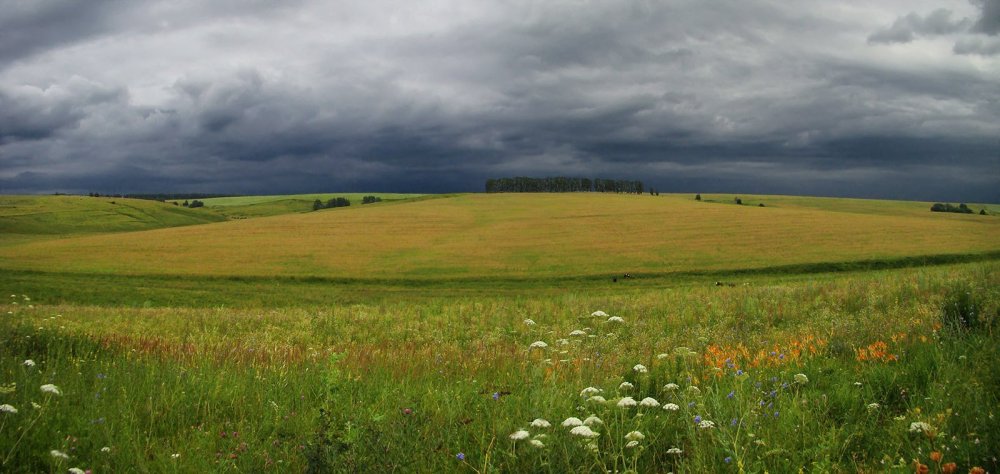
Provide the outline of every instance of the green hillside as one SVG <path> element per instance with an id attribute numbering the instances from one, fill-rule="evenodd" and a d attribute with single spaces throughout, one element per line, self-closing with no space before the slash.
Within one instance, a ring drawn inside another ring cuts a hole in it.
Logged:
<path id="1" fill-rule="evenodd" d="M 277 215 L 309 212 L 313 211 L 313 203 L 317 199 L 324 203 L 333 198 L 343 197 L 351 201 L 353 205 L 361 205 L 363 197 L 371 195 L 381 198 L 383 203 L 405 201 L 426 196 L 421 194 L 378 193 L 322 193 L 318 194 L 243 196 L 199 199 L 206 207 L 219 214 L 235 219 L 271 216 Z M 175 201 L 179 203 L 184 201 Z"/>
<path id="2" fill-rule="evenodd" d="M 163 202 L 136 199 L 75 196 L 0 196 L 0 244 L 9 244 L 55 237 L 144 230 L 210 223 L 225 220 L 223 216 L 204 209 L 189 209 Z"/>

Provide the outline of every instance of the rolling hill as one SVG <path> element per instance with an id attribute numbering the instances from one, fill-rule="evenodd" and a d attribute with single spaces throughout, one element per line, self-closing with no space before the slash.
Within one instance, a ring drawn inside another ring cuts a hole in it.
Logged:
<path id="1" fill-rule="evenodd" d="M 0 267 L 7 269 L 120 274 L 330 277 L 377 279 L 505 278 L 686 272 L 762 268 L 789 265 L 895 259 L 918 256 L 1000 252 L 1000 217 L 930 213 L 928 203 L 800 198 L 762 197 L 769 207 L 741 206 L 695 201 L 691 197 L 588 194 L 473 194 L 387 206 L 361 206 L 183 227 L 25 243 L 0 248 Z"/>

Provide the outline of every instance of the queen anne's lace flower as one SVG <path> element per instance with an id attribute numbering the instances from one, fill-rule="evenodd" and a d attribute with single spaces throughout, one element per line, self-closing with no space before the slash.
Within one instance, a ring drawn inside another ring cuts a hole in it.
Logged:
<path id="1" fill-rule="evenodd" d="M 670 454 L 678 455 L 682 453 L 682 451 L 681 449 L 676 447 L 672 447 L 666 451 L 669 455 Z"/>
<path id="2" fill-rule="evenodd" d="M 583 423 L 579 418 L 573 417 L 569 417 L 560 424 L 564 427 L 574 427 L 583 425 Z"/>
<path id="3" fill-rule="evenodd" d="M 579 337 L 586 336 L 586 332 L 578 329 L 573 331 L 568 335 L 575 337 Z"/>
<path id="4" fill-rule="evenodd" d="M 639 441 L 630 441 L 624 446 L 627 448 L 634 448 L 640 445 Z"/>
<path id="5" fill-rule="evenodd" d="M 526 325 L 531 326 L 536 325 L 535 321 L 534 321 L 531 319 L 524 319 L 523 323 Z"/>
<path id="6" fill-rule="evenodd" d="M 61 395 L 61 392 L 58 387 L 53 384 L 45 384 L 40 387 L 40 390 L 45 393 L 48 393 L 56 395 Z"/>
<path id="7" fill-rule="evenodd" d="M 909 431 L 914 433 L 929 432 L 934 429 L 927 423 L 923 422 L 912 422 L 909 427 Z"/>
<path id="8" fill-rule="evenodd" d="M 709 420 L 702 420 L 698 425 L 700 429 L 710 429 L 715 428 L 715 423 Z"/>
<path id="9" fill-rule="evenodd" d="M 600 418 L 594 415 L 591 415 L 584 420 L 584 424 L 588 426 L 592 426 L 603 425 L 604 423 Z"/>
<path id="10" fill-rule="evenodd" d="M 589 396 L 596 395 L 600 393 L 601 393 L 601 389 L 593 387 L 587 387 L 581 391 L 580 395 L 583 396 Z"/>
<path id="11" fill-rule="evenodd" d="M 35 366 L 37 364 L 31 359 L 26 359 L 23 363 L 23 365 L 30 368 Z"/>
<path id="12" fill-rule="evenodd" d="M 638 373 L 647 373 L 648 371 L 647 367 L 641 364 L 638 364 L 633 367 L 634 371 Z"/>
<path id="13" fill-rule="evenodd" d="M 532 343 L 531 343 L 529 347 L 531 349 L 536 349 L 534 348 L 542 349 L 547 348 L 548 344 L 543 341 L 536 341 Z"/>
<path id="14" fill-rule="evenodd" d="M 590 427 L 584 425 L 575 427 L 569 432 L 574 435 L 586 438 L 595 438 L 599 436 L 599 433 L 592 431 Z"/>
<path id="15" fill-rule="evenodd" d="M 679 410 L 679 406 L 676 404 L 672 403 L 668 403 L 663 405 L 663 409 L 666 410 L 671 411 L 675 411 Z"/>
<path id="16" fill-rule="evenodd" d="M 626 391 L 631 390 L 635 387 L 634 386 L 633 384 L 629 382 L 623 382 L 619 385 L 618 389 L 622 391 Z"/>
<path id="17" fill-rule="evenodd" d="M 658 401 L 653 398 L 649 397 L 645 398 L 639 402 L 639 405 L 643 407 L 650 407 L 654 408 L 659 406 L 660 405 Z"/>
<path id="18" fill-rule="evenodd" d="M 631 397 L 623 397 L 617 404 L 617 406 L 623 408 L 635 407 L 638 403 Z"/>
<path id="19" fill-rule="evenodd" d="M 608 324 L 609 323 L 623 323 L 625 322 L 623 318 L 617 316 L 613 316 L 607 319 Z"/>
<path id="20" fill-rule="evenodd" d="M 599 395 L 596 395 L 589 398 L 588 401 L 595 403 L 605 404 L 607 401 L 604 397 Z"/>
<path id="21" fill-rule="evenodd" d="M 7 404 L 3 404 L 1 405 L 0 406 L 0 412 L 5 413 L 15 414 L 19 412 L 18 411 L 17 409 L 11 405 Z"/>
<path id="22" fill-rule="evenodd" d="M 599 310 L 594 312 L 590 315 L 593 317 L 601 317 L 601 318 L 609 316 L 603 311 Z"/>
<path id="23" fill-rule="evenodd" d="M 679 389 L 679 385 L 675 383 L 667 383 L 663 388 L 663 390 L 668 391 L 675 391 Z"/>
<path id="24" fill-rule="evenodd" d="M 511 440 L 518 441 L 526 439 L 531 435 L 528 431 L 524 430 L 517 430 L 509 436 Z"/>
<path id="25" fill-rule="evenodd" d="M 545 445 L 541 440 L 537 439 L 533 439 L 529 442 L 533 447 L 541 449 L 545 447 Z"/>
<path id="26" fill-rule="evenodd" d="M 539 418 L 537 418 L 531 422 L 529 426 L 540 428 L 549 428 L 551 425 L 547 420 Z"/>
<path id="27" fill-rule="evenodd" d="M 625 435 L 625 439 L 631 441 L 640 441 L 644 439 L 646 437 L 639 431 L 632 431 Z"/>
<path id="28" fill-rule="evenodd" d="M 795 383 L 802 385 L 805 385 L 809 381 L 807 376 L 803 373 L 799 373 L 794 375 L 794 379 Z"/>
<path id="29" fill-rule="evenodd" d="M 51 457 L 59 459 L 69 459 L 69 456 L 65 453 L 61 451 L 57 450 L 51 450 L 50 453 Z"/>

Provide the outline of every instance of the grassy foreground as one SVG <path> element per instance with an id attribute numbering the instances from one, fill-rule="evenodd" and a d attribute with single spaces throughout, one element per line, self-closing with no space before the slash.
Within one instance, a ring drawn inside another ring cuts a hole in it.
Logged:
<path id="1" fill-rule="evenodd" d="M 913 471 L 923 465 L 933 472 L 966 472 L 975 467 L 998 469 L 1000 388 L 1000 345 L 995 334 L 1000 304 L 1000 266 L 990 262 L 941 267 L 915 268 L 779 282 L 752 277 L 736 288 L 703 285 L 602 294 L 571 290 L 534 297 L 448 296 L 298 308 L 135 308 L 48 304 L 44 294 L 25 296 L 7 281 L 0 312 L 0 470 L 7 472 L 63 472 L 72 467 L 100 472 L 304 472 L 625 472 L 799 472 Z"/>

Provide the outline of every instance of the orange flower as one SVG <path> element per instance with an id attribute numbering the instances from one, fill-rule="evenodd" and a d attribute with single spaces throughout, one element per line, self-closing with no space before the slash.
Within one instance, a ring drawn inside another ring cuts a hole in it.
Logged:
<path id="1" fill-rule="evenodd" d="M 969 474 L 986 474 L 985 468 L 984 470 L 983 468 L 978 466 L 971 469 L 970 468 Z"/>
<path id="2" fill-rule="evenodd" d="M 916 466 L 915 472 L 919 474 L 926 474 L 929 472 L 929 468 L 927 465 L 917 462 L 915 462 Z"/>
<path id="3" fill-rule="evenodd" d="M 941 466 L 942 473 L 947 474 L 951 474 L 957 471 L 957 467 L 956 463 L 952 462 L 951 463 L 947 463 Z"/>
<path id="4" fill-rule="evenodd" d="M 942 458 L 942 453 L 938 451 L 932 451 L 930 454 L 930 459 L 936 463 L 940 463 L 940 462 Z"/>

